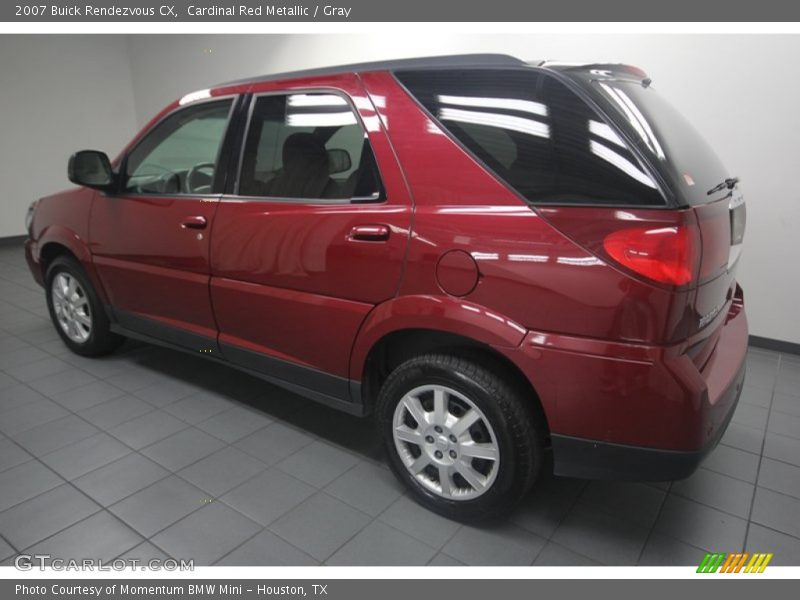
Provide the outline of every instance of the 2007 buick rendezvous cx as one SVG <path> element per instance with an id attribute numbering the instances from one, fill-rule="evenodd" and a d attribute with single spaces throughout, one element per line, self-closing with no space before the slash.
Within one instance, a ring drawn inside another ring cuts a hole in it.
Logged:
<path id="1" fill-rule="evenodd" d="M 238 81 L 185 96 L 159 114 L 112 163 L 100 151 L 80 151 L 69 160 L 69 178 L 81 187 L 39 200 L 30 210 L 27 255 L 32 274 L 45 288 L 52 321 L 66 344 L 76 353 L 93 356 L 110 352 L 128 335 L 223 361 L 304 395 L 356 415 L 376 414 L 392 467 L 423 505 L 455 518 L 475 518 L 504 509 L 528 490 L 551 454 L 555 473 L 589 478 L 670 479 L 686 477 L 723 434 L 742 388 L 747 337 L 742 291 L 734 279 L 745 224 L 745 207 L 735 179 L 691 126 L 660 97 L 643 71 L 625 65 L 526 63 L 507 56 L 475 55 L 367 64 Z"/>

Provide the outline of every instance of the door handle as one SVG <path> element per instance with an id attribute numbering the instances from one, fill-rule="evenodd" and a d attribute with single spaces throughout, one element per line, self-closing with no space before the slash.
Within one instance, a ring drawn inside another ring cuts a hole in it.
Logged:
<path id="1" fill-rule="evenodd" d="M 181 224 L 182 229 L 203 229 L 207 226 L 207 221 L 205 217 L 201 216 L 191 216 L 185 218 Z"/>
<path id="2" fill-rule="evenodd" d="M 385 241 L 389 239 L 390 233 L 390 228 L 385 225 L 360 225 L 352 228 L 349 235 L 349 239 L 352 241 Z"/>

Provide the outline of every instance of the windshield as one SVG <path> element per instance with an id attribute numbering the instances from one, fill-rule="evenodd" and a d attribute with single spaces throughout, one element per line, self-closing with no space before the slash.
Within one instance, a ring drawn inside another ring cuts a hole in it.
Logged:
<path id="1" fill-rule="evenodd" d="M 624 118 L 625 124 L 632 138 L 648 157 L 654 166 L 660 169 L 674 185 L 680 196 L 690 205 L 702 204 L 717 199 L 729 191 L 724 188 L 717 193 L 708 194 L 709 190 L 713 189 L 731 175 L 724 167 L 714 151 L 693 126 L 652 88 L 635 81 L 601 80 L 592 82 Z"/>

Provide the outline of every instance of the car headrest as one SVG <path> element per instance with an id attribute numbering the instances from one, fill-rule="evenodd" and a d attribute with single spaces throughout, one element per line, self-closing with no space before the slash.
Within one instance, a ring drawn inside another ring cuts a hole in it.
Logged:
<path id="1" fill-rule="evenodd" d="M 341 173 L 349 170 L 352 166 L 352 162 L 351 157 L 348 151 L 344 149 L 335 148 L 327 150 L 329 166 L 329 173 L 332 174 Z"/>
<path id="2" fill-rule="evenodd" d="M 323 171 L 327 172 L 329 168 L 329 157 L 322 141 L 312 133 L 295 133 L 285 139 L 282 150 L 283 168 L 287 171 Z"/>

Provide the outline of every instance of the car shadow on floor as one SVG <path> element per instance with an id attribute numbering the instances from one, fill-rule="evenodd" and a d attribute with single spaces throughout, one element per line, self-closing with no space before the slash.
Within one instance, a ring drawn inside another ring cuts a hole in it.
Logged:
<path id="1" fill-rule="evenodd" d="M 136 366 L 150 370 L 164 377 L 193 385 L 206 392 L 215 394 L 230 401 L 259 411 L 273 419 L 278 419 L 303 431 L 356 453 L 371 461 L 382 461 L 381 443 L 371 417 L 363 418 L 354 416 L 309 400 L 299 395 L 227 365 L 189 354 L 128 339 L 121 350 L 123 355 Z"/>

